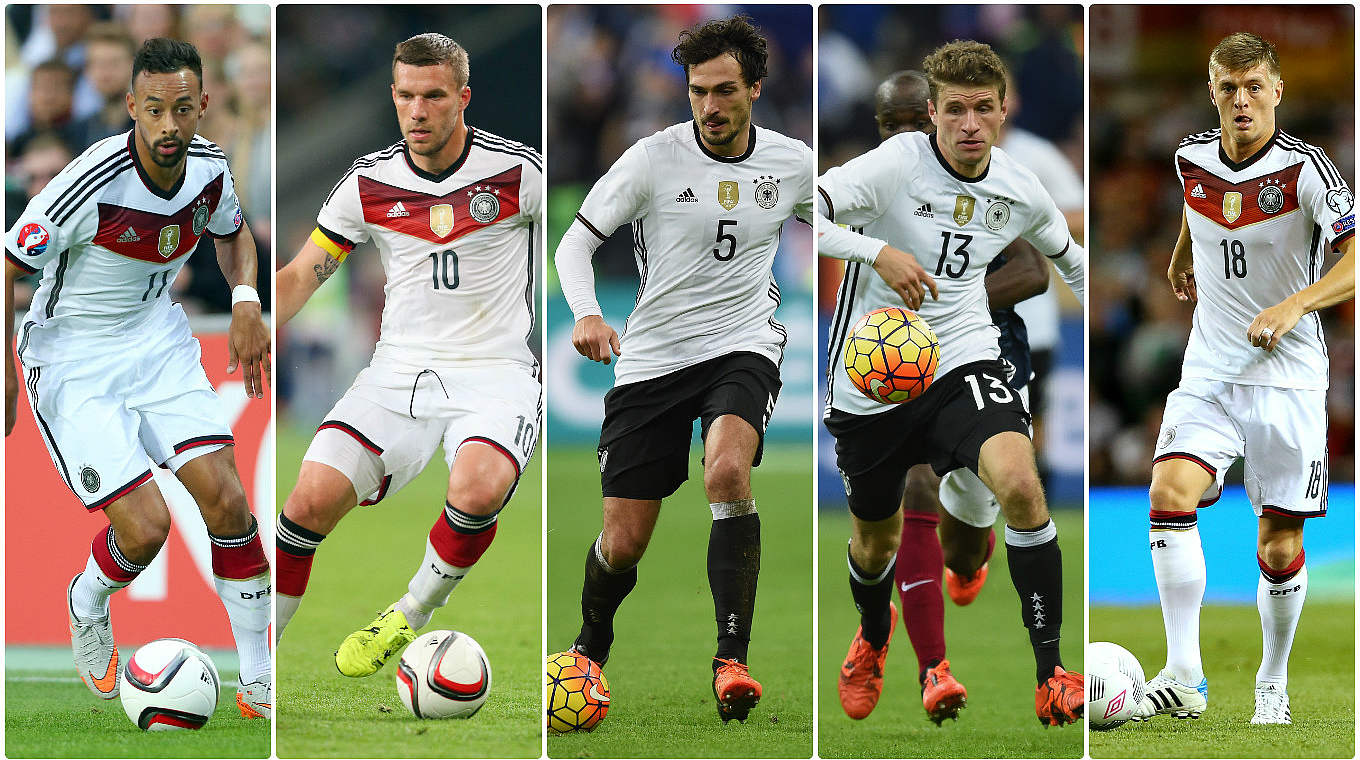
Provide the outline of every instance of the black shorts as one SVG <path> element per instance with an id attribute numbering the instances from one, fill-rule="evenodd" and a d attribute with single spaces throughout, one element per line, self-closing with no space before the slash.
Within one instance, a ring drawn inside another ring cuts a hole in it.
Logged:
<path id="1" fill-rule="evenodd" d="M 938 476 L 963 466 L 977 473 L 979 452 L 984 441 L 1007 430 L 1030 435 L 1030 417 L 1019 394 L 1007 385 L 1005 369 L 998 359 L 965 364 L 936 379 L 922 396 L 876 415 L 854 415 L 833 408 L 824 422 L 836 440 L 837 466 L 845 483 L 851 513 L 862 520 L 875 521 L 891 517 L 901 504 L 907 470 L 918 463 L 929 463 Z"/>
<path id="2" fill-rule="evenodd" d="M 737 415 L 753 426 L 760 439 L 752 466 L 760 464 L 766 425 L 781 387 L 777 366 L 768 358 L 746 351 L 721 356 L 656 378 L 613 387 L 604 398 L 605 413 L 598 452 L 604 497 L 657 500 L 670 496 L 688 477 L 689 449 L 694 419 L 701 419 L 701 437 L 705 437 L 714 419 L 725 414 Z"/>

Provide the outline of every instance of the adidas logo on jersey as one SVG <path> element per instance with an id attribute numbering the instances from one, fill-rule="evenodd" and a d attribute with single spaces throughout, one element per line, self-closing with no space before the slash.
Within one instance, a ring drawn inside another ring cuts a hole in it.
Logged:
<path id="1" fill-rule="evenodd" d="M 1201 184 L 1197 183 L 1189 195 L 1194 198 L 1202 199 L 1206 198 L 1206 194 Z"/>
<path id="2" fill-rule="evenodd" d="M 140 238 L 136 233 L 134 229 L 129 226 L 123 234 L 117 239 L 117 242 L 124 243 L 139 242 Z"/>
<path id="3" fill-rule="evenodd" d="M 926 203 L 913 212 L 916 216 L 933 219 L 934 217 L 931 205 L 932 204 Z"/>
<path id="4" fill-rule="evenodd" d="M 400 201 L 389 209 L 385 215 L 389 218 L 409 217 L 410 214 L 404 207 Z"/>
<path id="5" fill-rule="evenodd" d="M 698 202 L 698 199 L 692 190 L 693 189 L 687 187 L 685 191 L 678 195 L 675 199 L 677 203 L 687 203 Z"/>

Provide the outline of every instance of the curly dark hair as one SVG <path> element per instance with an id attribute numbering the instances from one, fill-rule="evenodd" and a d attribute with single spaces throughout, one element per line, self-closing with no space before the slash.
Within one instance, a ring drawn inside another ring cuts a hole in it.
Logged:
<path id="1" fill-rule="evenodd" d="M 679 41 L 671 53 L 672 60 L 683 67 L 688 75 L 691 67 L 729 53 L 738 61 L 744 82 L 748 87 L 767 77 L 768 46 L 767 41 L 747 16 L 739 15 L 728 19 L 713 20 L 679 34 Z"/>
<path id="2" fill-rule="evenodd" d="M 190 43 L 168 38 L 151 38 L 146 40 L 136 52 L 133 63 L 132 77 L 134 81 L 139 73 L 145 71 L 149 73 L 174 73 L 187 67 L 197 77 L 201 90 L 203 78 L 201 58 L 196 48 Z"/>

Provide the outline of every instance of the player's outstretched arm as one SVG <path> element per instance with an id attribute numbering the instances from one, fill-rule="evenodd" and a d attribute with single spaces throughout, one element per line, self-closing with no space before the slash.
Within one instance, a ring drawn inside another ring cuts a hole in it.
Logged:
<path id="1" fill-rule="evenodd" d="M 280 326 L 287 324 L 299 311 L 315 291 L 337 271 L 341 262 L 310 238 L 289 263 L 275 273 L 276 294 L 274 312 L 276 323 Z"/>
<path id="2" fill-rule="evenodd" d="M 15 301 L 14 296 L 14 281 L 24 273 L 13 264 L 6 260 L 5 270 L 6 292 L 5 313 L 6 349 L 5 388 L 5 435 L 9 436 L 16 424 L 18 384 L 13 347 Z"/>
<path id="3" fill-rule="evenodd" d="M 232 317 L 228 332 L 229 360 L 226 373 L 233 374 L 238 366 L 243 367 L 246 398 L 263 398 L 271 371 L 270 360 L 270 332 L 262 317 L 261 305 L 256 287 L 258 272 L 258 256 L 254 241 L 247 225 L 243 222 L 237 232 L 230 236 L 216 240 L 218 263 L 228 283 L 232 288 Z"/>
<path id="4" fill-rule="evenodd" d="M 1042 254 L 1032 245 L 1021 239 L 1016 239 L 1003 250 L 1007 262 L 985 276 L 985 285 L 988 295 L 988 307 L 993 310 L 1012 307 L 1023 301 L 1043 293 L 1048 289 L 1050 279 L 1048 266 Z"/>
<path id="5" fill-rule="evenodd" d="M 938 298 L 938 287 L 913 255 L 894 248 L 883 241 L 842 228 L 826 216 L 825 201 L 819 200 L 816 216 L 817 248 L 818 255 L 870 264 L 887 285 L 899 294 L 909 309 L 919 309 L 928 290 L 932 298 Z"/>
<path id="6" fill-rule="evenodd" d="M 1342 257 L 1327 273 L 1317 281 L 1279 303 L 1260 312 L 1248 328 L 1247 336 L 1252 345 L 1272 352 L 1283 336 L 1293 329 L 1304 314 L 1331 306 L 1354 298 L 1355 284 L 1354 237 L 1350 237 L 1341 244 Z"/>
<path id="7" fill-rule="evenodd" d="M 1183 206 L 1181 228 L 1172 255 L 1167 275 L 1176 298 L 1182 302 L 1197 303 L 1197 292 L 1193 269 L 1193 260 L 1190 235 L 1186 213 Z"/>

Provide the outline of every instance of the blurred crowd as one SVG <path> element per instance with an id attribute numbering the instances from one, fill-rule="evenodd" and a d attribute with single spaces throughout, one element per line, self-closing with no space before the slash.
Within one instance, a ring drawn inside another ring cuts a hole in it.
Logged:
<path id="1" fill-rule="evenodd" d="M 812 76 L 811 12 L 807 6 L 673 5 L 633 6 L 583 5 L 552 5 L 548 11 L 547 42 L 548 51 L 549 241 L 556 241 L 565 230 L 592 184 L 636 141 L 672 125 L 691 120 L 684 70 L 670 59 L 681 31 L 713 18 L 747 14 L 766 37 L 769 48 L 768 74 L 753 110 L 753 123 L 812 144 Z M 629 235 L 618 233 L 603 245 L 594 260 L 597 275 L 637 282 Z M 784 286 L 792 280 L 811 281 L 809 257 L 778 256 L 775 275 Z M 810 250 L 810 246 L 785 246 L 783 250 Z"/>
<path id="2" fill-rule="evenodd" d="M 1246 19 L 1232 7 L 1095 7 L 1091 8 L 1092 44 L 1101 53 L 1092 59 L 1091 152 L 1090 402 L 1090 475 L 1092 484 L 1147 484 L 1166 395 L 1178 385 L 1182 359 L 1191 326 L 1192 309 L 1173 298 L 1166 276 L 1171 250 L 1178 236 L 1183 200 L 1172 157 L 1182 137 L 1218 126 L 1207 87 L 1207 54 L 1222 36 L 1242 28 L 1264 35 L 1277 45 L 1286 87 L 1276 116 L 1280 129 L 1324 149 L 1348 182 L 1354 181 L 1354 10 L 1352 6 L 1259 7 Z M 1330 475 L 1335 482 L 1354 477 L 1354 307 L 1349 302 L 1322 314 L 1331 364 L 1331 386 L 1328 399 Z M 1240 472 L 1228 476 L 1240 483 Z"/>
<path id="3" fill-rule="evenodd" d="M 228 156 L 238 196 L 257 244 L 261 273 L 269 273 L 271 238 L 271 78 L 268 5 L 11 5 L 6 6 L 5 200 L 7 229 L 14 223 L 28 203 L 58 172 L 95 142 L 132 129 L 125 104 L 135 50 L 149 37 L 172 37 L 196 45 L 204 63 L 204 88 L 210 103 L 197 133 L 221 146 Z M 174 297 L 191 313 L 230 312 L 230 290 L 224 283 L 210 241 L 206 238 L 174 283 Z M 34 281 L 16 286 L 16 308 L 27 308 Z M 267 310 L 270 290 L 263 275 L 259 290 Z"/>

